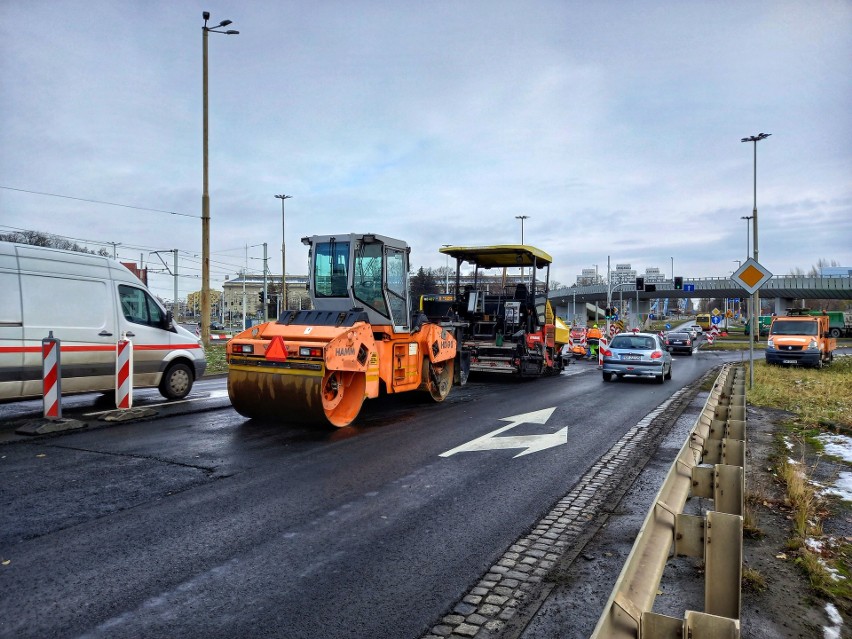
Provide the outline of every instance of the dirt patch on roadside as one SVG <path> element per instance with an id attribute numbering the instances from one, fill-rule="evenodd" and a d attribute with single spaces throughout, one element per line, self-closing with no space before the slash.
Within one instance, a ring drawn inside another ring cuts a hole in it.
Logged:
<path id="1" fill-rule="evenodd" d="M 812 639 L 827 637 L 852 638 L 851 607 L 849 601 L 834 602 L 843 620 L 842 626 L 831 621 L 826 610 L 826 601 L 819 599 L 811 588 L 804 570 L 797 563 L 797 552 L 788 548 L 788 541 L 793 535 L 794 528 L 790 508 L 785 499 L 785 490 L 775 473 L 779 444 L 776 436 L 784 430 L 782 424 L 792 419 L 792 415 L 783 411 L 748 406 L 747 474 L 746 483 L 747 493 L 760 534 L 757 538 L 746 537 L 744 544 L 744 567 L 754 570 L 765 580 L 765 589 L 758 591 L 750 589 L 747 582 L 742 594 L 741 636 L 745 639 L 807 638 Z M 832 534 L 849 534 L 850 514 L 848 506 L 838 505 L 836 512 L 829 513 L 824 523 L 824 530 L 833 529 Z M 804 459 L 809 468 L 819 465 L 824 472 L 833 463 L 817 456 L 811 451 L 799 450 L 788 453 L 792 459 Z"/>

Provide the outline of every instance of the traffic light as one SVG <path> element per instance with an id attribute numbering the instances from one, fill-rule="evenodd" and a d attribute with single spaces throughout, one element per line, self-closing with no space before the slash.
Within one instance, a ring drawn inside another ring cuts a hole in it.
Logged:
<path id="1" fill-rule="evenodd" d="M 637 291 L 644 291 L 645 289 L 645 278 L 643 277 L 636 277 L 635 283 L 635 287 Z"/>
<path id="2" fill-rule="evenodd" d="M 259 301 L 261 305 L 264 304 L 265 300 L 264 292 L 260 290 L 259 295 Z"/>
<path id="3" fill-rule="evenodd" d="M 674 278 L 674 289 L 677 290 L 683 290 L 683 277 L 681 276 L 677 276 L 675 277 Z"/>

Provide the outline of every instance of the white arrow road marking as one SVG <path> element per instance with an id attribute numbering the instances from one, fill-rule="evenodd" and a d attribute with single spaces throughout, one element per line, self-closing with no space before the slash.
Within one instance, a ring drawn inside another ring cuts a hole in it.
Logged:
<path id="1" fill-rule="evenodd" d="M 500 419 L 511 423 L 439 455 L 444 458 L 460 452 L 521 448 L 526 449 L 514 456 L 515 458 L 567 443 L 567 426 L 558 432 L 538 435 L 532 435 L 497 437 L 502 433 L 522 423 L 545 424 L 555 409 L 555 407 Z"/>

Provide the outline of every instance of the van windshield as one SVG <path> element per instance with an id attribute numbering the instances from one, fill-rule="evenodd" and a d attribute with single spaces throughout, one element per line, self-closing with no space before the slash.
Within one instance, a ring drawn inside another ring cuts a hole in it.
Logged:
<path id="1" fill-rule="evenodd" d="M 799 335 L 814 336 L 818 335 L 818 323 L 815 321 L 801 321 L 779 320 L 777 318 L 771 326 L 770 335 Z"/>

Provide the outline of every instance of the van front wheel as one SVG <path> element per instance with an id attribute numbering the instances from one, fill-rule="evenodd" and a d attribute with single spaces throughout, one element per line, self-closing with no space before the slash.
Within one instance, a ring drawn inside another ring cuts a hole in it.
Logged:
<path id="1" fill-rule="evenodd" d="M 174 363 L 166 371 L 163 376 L 159 386 L 160 393 L 167 399 L 172 400 L 181 399 L 188 395 L 193 385 L 193 375 L 189 366 L 183 363 Z"/>

